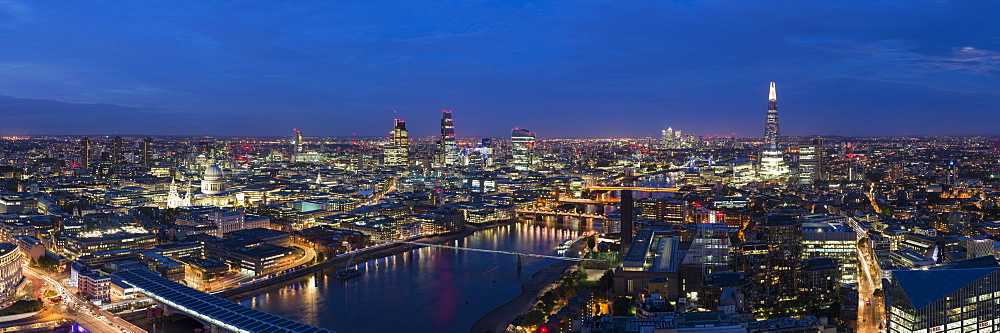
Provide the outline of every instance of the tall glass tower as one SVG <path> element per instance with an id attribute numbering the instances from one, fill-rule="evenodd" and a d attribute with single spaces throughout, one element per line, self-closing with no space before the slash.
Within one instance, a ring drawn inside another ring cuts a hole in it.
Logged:
<path id="1" fill-rule="evenodd" d="M 452 111 L 442 110 L 441 129 L 440 137 L 437 143 L 437 151 L 435 155 L 435 161 L 438 166 L 453 166 L 459 164 L 459 156 L 457 143 L 457 139 L 455 135 L 452 115 Z"/>
<path id="2" fill-rule="evenodd" d="M 511 138 L 512 152 L 512 164 L 515 169 L 521 171 L 525 171 L 534 170 L 535 165 L 534 150 L 536 142 L 536 137 L 535 133 L 525 129 L 516 128 L 512 130 Z"/>
<path id="3" fill-rule="evenodd" d="M 300 158 L 300 155 L 303 151 L 303 139 L 302 132 L 296 129 L 293 129 L 294 133 L 293 149 L 292 156 L 292 162 L 299 162 Z"/>
<path id="4" fill-rule="evenodd" d="M 393 131 L 391 133 L 390 141 L 384 151 L 386 166 L 405 166 L 408 164 L 409 146 L 408 130 L 406 128 L 405 121 L 395 118 Z"/>
<path id="5" fill-rule="evenodd" d="M 766 118 L 764 136 L 764 144 L 761 155 L 759 175 L 766 179 L 775 178 L 779 178 L 787 174 L 789 170 L 784 160 L 780 146 L 780 131 L 779 126 L 775 83 L 771 81 L 770 85 L 768 107 Z"/>
<path id="6" fill-rule="evenodd" d="M 778 150 L 780 137 L 780 129 L 779 125 L 775 82 L 770 82 L 769 98 L 767 114 L 766 113 L 765 134 L 765 149 Z"/>

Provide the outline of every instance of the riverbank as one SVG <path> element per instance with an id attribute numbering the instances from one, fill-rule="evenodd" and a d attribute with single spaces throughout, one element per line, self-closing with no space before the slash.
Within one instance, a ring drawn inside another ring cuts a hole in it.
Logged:
<path id="1" fill-rule="evenodd" d="M 555 283 L 568 270 L 575 266 L 575 262 L 559 261 L 533 274 L 529 280 L 522 285 L 522 293 L 513 299 L 489 312 L 478 320 L 470 329 L 469 333 L 503 333 L 514 318 L 531 310 L 540 295 L 552 288 Z"/>
<path id="2" fill-rule="evenodd" d="M 318 264 L 307 267 L 281 276 L 247 285 L 215 293 L 217 296 L 235 301 L 265 293 L 271 290 L 297 283 L 311 275 L 328 269 L 334 270 L 346 267 L 351 256 L 340 256 Z M 407 252 L 422 246 L 410 244 L 392 244 L 360 250 L 350 265 L 355 265 L 365 262 Z M 508 222 L 489 225 L 477 226 L 468 225 L 465 231 L 422 238 L 411 241 L 420 243 L 435 244 L 440 244 L 465 238 L 479 231 L 487 230 L 517 222 Z"/>
<path id="3" fill-rule="evenodd" d="M 474 323 L 468 333 L 498 333 L 505 332 L 510 323 L 518 316 L 525 314 L 530 311 L 537 302 L 540 296 L 557 285 L 558 280 L 570 270 L 576 268 L 578 262 L 566 261 L 559 261 L 533 274 L 529 280 L 522 285 L 522 293 L 513 299 L 489 312 Z M 570 249 L 570 253 L 576 253 L 578 257 L 582 257 L 583 249 L 583 242 L 578 239 Z"/>

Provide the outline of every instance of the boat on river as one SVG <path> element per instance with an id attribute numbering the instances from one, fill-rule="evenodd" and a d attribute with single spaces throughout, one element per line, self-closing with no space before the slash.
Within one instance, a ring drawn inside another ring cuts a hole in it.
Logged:
<path id="1" fill-rule="evenodd" d="M 363 273 L 355 268 L 342 268 L 335 271 L 335 276 L 340 279 L 345 280 L 355 277 L 359 276 Z"/>

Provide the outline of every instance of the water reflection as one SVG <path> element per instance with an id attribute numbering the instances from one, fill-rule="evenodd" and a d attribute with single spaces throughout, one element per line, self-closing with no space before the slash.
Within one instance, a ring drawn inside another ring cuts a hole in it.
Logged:
<path id="1" fill-rule="evenodd" d="M 517 256 L 437 248 L 420 248 L 399 255 L 368 261 L 357 266 L 364 273 L 356 278 L 345 281 L 329 277 L 332 271 L 317 275 L 292 286 L 271 291 L 258 296 L 242 300 L 242 304 L 309 324 L 344 332 L 406 331 L 411 332 L 464 332 L 484 314 L 520 294 L 520 287 L 533 274 L 555 261 L 530 257 L 522 258 L 522 271 L 517 270 Z M 554 217 L 536 223 L 520 223 L 482 231 L 448 245 L 554 255 L 556 246 L 564 240 L 577 237 L 581 231 L 600 223 L 600 221 L 561 220 Z"/>

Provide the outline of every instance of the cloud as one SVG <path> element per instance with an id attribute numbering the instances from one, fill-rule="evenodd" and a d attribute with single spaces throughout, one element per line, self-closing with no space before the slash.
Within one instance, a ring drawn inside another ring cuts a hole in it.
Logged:
<path id="1" fill-rule="evenodd" d="M 922 60 L 922 64 L 928 68 L 937 69 L 945 71 L 961 71 L 976 74 L 983 74 L 1000 75 L 1000 52 L 988 50 L 978 49 L 967 45 L 966 47 L 954 48 L 949 56 L 933 57 L 926 57 Z"/>

